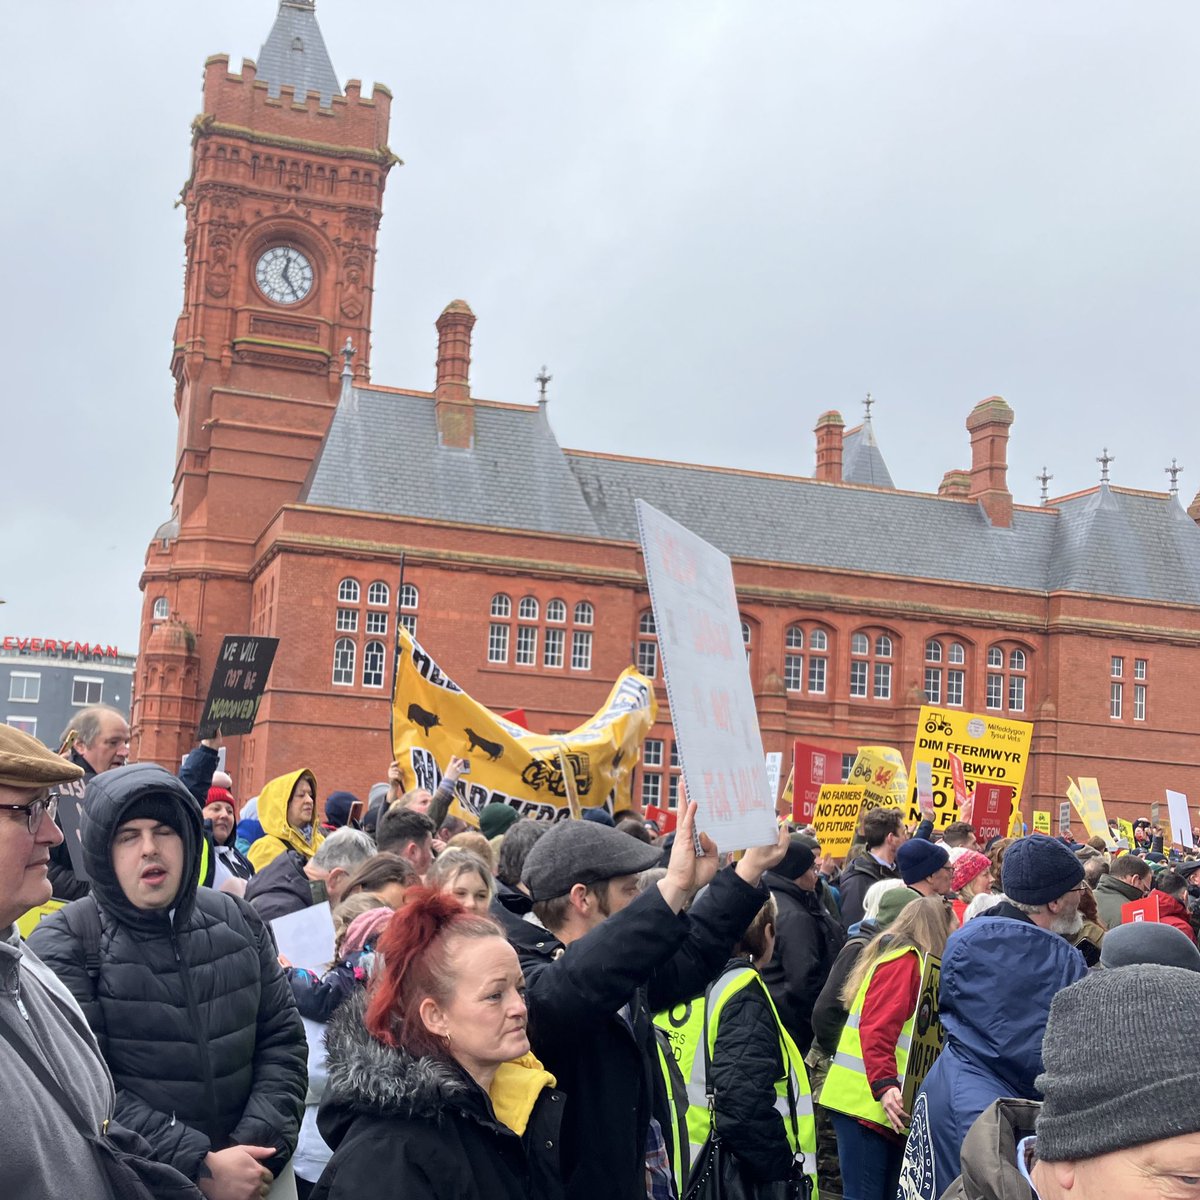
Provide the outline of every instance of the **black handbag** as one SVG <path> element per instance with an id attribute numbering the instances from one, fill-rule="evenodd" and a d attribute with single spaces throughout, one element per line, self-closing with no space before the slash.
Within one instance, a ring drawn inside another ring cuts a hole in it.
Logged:
<path id="1" fill-rule="evenodd" d="M 708 1136 L 690 1171 L 682 1200 L 811 1200 L 813 1193 L 812 1181 L 805 1169 L 805 1157 L 802 1151 L 798 1152 L 798 1159 L 794 1159 L 789 1179 L 764 1183 L 754 1180 L 736 1155 L 725 1146 L 716 1128 L 715 1111 L 715 1090 L 707 1033 L 709 1026 L 709 1007 L 712 988 L 711 983 L 705 994 L 703 1026 L 701 1035 L 704 1051 L 705 1085 L 710 1121 Z M 788 1103 L 793 1126 L 797 1125 L 797 1104 L 793 1089 L 790 1068 L 785 1058 L 784 1064 L 788 1082 Z"/>
<path id="2" fill-rule="evenodd" d="M 150 1146 L 138 1133 L 105 1121 L 100 1130 L 94 1129 L 79 1107 L 59 1083 L 48 1063 L 41 1060 L 17 1033 L 5 1030 L 5 1040 L 30 1069 L 49 1095 L 68 1116 L 81 1135 L 94 1149 L 97 1161 L 116 1200 L 204 1200 L 203 1194 L 191 1180 L 170 1166 L 147 1157 Z"/>

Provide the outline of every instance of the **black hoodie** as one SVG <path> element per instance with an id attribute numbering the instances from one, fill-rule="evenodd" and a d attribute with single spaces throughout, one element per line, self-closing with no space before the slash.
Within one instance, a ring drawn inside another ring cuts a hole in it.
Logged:
<path id="1" fill-rule="evenodd" d="M 547 1086 L 538 1094 L 522 1136 L 498 1120 L 488 1095 L 453 1061 L 415 1057 L 376 1040 L 364 1026 L 366 994 L 359 991 L 341 1006 L 327 1029 L 328 1084 L 318 1117 L 319 1131 L 335 1153 L 312 1194 L 312 1200 L 503 1200 L 561 1200 L 563 1193 L 559 1169 L 559 1129 L 564 1103 L 563 1094 Z"/>
<path id="2" fill-rule="evenodd" d="M 76 997 L 96 1035 L 117 1087 L 116 1119 L 146 1137 L 159 1158 L 196 1180 L 206 1153 L 236 1144 L 269 1145 L 280 1153 L 264 1165 L 278 1173 L 295 1148 L 307 1085 L 307 1047 L 303 1029 L 269 932 L 248 904 L 226 894 L 198 888 L 202 835 L 200 807 L 177 778 L 155 765 L 142 764 L 105 771 L 89 781 L 81 827 L 84 859 L 93 881 L 92 896 L 73 903 L 100 907 L 99 979 L 89 978 L 84 945 L 72 932 L 67 919 L 71 906 L 43 920 L 28 941 Z M 185 851 L 182 881 L 172 910 L 136 909 L 123 893 L 112 866 L 111 843 L 130 806 L 152 795 L 177 800 L 183 815 L 178 827 Z"/>

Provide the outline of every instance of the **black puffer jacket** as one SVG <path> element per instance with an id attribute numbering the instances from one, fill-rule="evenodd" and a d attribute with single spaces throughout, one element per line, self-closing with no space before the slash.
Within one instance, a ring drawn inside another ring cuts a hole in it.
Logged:
<path id="1" fill-rule="evenodd" d="M 807 1053 L 812 1041 L 812 1013 L 818 997 L 845 939 L 844 931 L 832 918 L 815 892 L 802 890 L 791 881 L 773 872 L 767 872 L 764 879 L 777 902 L 775 953 L 761 973 L 779 1010 L 780 1016 L 802 1054 Z"/>
<path id="2" fill-rule="evenodd" d="M 248 905 L 226 894 L 198 888 L 202 820 L 194 799 L 173 775 L 144 763 L 105 772 L 89 782 L 82 827 L 84 857 L 93 881 L 93 896 L 74 903 L 100 906 L 99 979 L 89 978 L 84 945 L 70 932 L 65 909 L 40 922 L 29 943 L 77 998 L 98 1040 L 117 1087 L 116 1119 L 147 1137 L 159 1158 L 196 1180 L 205 1154 L 235 1144 L 269 1145 L 279 1152 L 266 1166 L 277 1173 L 295 1149 L 307 1083 L 307 1047 L 302 1025 L 267 928 Z M 172 911 L 136 909 L 124 895 L 113 871 L 109 846 L 130 806 L 151 794 L 177 799 L 183 811 L 184 877 Z"/>
<path id="3" fill-rule="evenodd" d="M 563 1094 L 547 1086 L 536 1097 L 522 1136 L 498 1120 L 488 1095 L 456 1064 L 429 1058 L 416 1059 L 373 1038 L 364 1027 L 365 992 L 348 999 L 333 1018 L 327 1034 L 328 1086 L 318 1116 L 318 1130 L 335 1152 L 311 1197 L 315 1200 L 392 1200 L 560 1200 L 563 1195 L 558 1163 L 559 1127 L 564 1106 Z"/>

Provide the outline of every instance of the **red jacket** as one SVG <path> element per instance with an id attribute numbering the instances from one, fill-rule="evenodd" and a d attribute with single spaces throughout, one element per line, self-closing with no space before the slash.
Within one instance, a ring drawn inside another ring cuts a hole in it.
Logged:
<path id="1" fill-rule="evenodd" d="M 1152 892 L 1159 904 L 1160 923 L 1171 925 L 1187 935 L 1194 944 L 1198 943 L 1195 932 L 1188 918 L 1186 906 L 1177 899 L 1156 889 Z"/>
<path id="2" fill-rule="evenodd" d="M 914 950 L 902 957 L 886 963 L 876 969 L 864 999 L 859 1029 L 865 1073 L 874 1098 L 878 1100 L 889 1087 L 900 1087 L 896 1056 L 896 1046 L 904 1024 L 915 1011 L 919 998 L 921 967 L 919 954 Z"/>

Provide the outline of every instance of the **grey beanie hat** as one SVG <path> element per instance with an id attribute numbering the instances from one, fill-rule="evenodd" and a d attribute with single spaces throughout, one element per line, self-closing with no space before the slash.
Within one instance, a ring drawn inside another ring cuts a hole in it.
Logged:
<path id="1" fill-rule="evenodd" d="M 1169 925 L 1152 922 L 1138 922 L 1118 926 L 1106 933 L 1102 941 L 1100 963 L 1104 968 L 1116 968 L 1150 963 L 1183 968 L 1200 973 L 1200 950 L 1182 931 Z"/>
<path id="2" fill-rule="evenodd" d="M 1173 1137 L 1200 1132 L 1200 1105 L 1163 1102 L 1166 1096 L 1189 1093 L 1200 1070 L 1200 974 L 1173 966 L 1143 964 L 1093 972 L 1053 998 L 1042 1047 L 1044 1070 L 1034 1083 L 1045 1099 L 1037 1121 L 1036 1157 L 1047 1162 L 1079 1161 Z M 1105 1047 L 1104 1069 L 1098 1071 L 1089 1047 Z M 1147 1069 L 1146 1046 L 1154 1046 L 1154 1069 Z"/>
<path id="3" fill-rule="evenodd" d="M 1079 885 L 1084 879 L 1083 865 L 1061 841 L 1039 834 L 1033 834 L 1016 840 L 1005 852 L 1001 869 L 1003 893 L 1011 900 L 1028 905 L 1042 905 L 1058 899 Z"/>
<path id="4" fill-rule="evenodd" d="M 564 820 L 553 827 L 533 845 L 525 860 L 521 877 L 535 903 L 567 894 L 576 883 L 588 885 L 621 876 L 636 874 L 661 864 L 662 848 L 650 845 L 608 826 L 585 820 Z"/>

